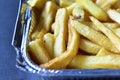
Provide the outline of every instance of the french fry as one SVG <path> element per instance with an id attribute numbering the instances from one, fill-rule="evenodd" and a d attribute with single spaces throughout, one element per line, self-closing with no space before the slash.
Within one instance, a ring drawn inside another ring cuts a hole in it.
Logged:
<path id="1" fill-rule="evenodd" d="M 70 25 L 71 23 L 71 27 L 72 26 L 82 35 L 92 41 L 99 45 L 104 47 L 104 48 L 108 50 L 116 53 L 119 52 L 116 48 L 106 36 L 101 33 L 96 31 L 93 29 L 87 26 L 76 20 L 71 20 Z"/>
<path id="2" fill-rule="evenodd" d="M 54 2 L 50 1 L 46 2 L 45 8 L 43 10 L 41 15 L 39 24 L 37 26 L 35 32 L 31 35 L 33 36 L 31 36 L 33 40 L 37 38 L 42 38 L 44 34 L 50 30 L 50 27 L 52 23 L 54 20 L 56 12 L 58 8 L 58 7 Z"/>
<path id="3" fill-rule="evenodd" d="M 107 21 L 108 19 L 108 17 L 104 10 L 99 7 L 93 2 L 91 1 L 93 0 L 76 0 L 76 3 L 80 4 L 81 6 L 91 14 L 98 19 L 102 21 Z"/>
<path id="4" fill-rule="evenodd" d="M 65 7 L 69 6 L 73 4 L 74 0 L 59 0 L 59 3 L 60 7 Z"/>
<path id="5" fill-rule="evenodd" d="M 106 11 L 111 8 L 111 6 L 115 4 L 117 1 L 118 0 L 96 0 L 96 4 L 100 6 L 100 7 Z"/>
<path id="6" fill-rule="evenodd" d="M 98 29 L 105 34 L 116 47 L 119 51 L 118 53 L 120 53 L 120 39 L 109 29 L 104 26 L 104 24 L 103 24 L 99 21 L 93 17 L 90 17 L 91 21 L 95 24 Z"/>
<path id="7" fill-rule="evenodd" d="M 113 8 L 116 9 L 120 8 L 120 0 L 117 0 L 116 4 L 113 5 Z"/>
<path id="8" fill-rule="evenodd" d="M 108 14 L 111 19 L 116 22 L 120 24 L 120 13 L 114 10 L 111 9 L 107 11 Z"/>
<path id="9" fill-rule="evenodd" d="M 55 33 L 54 32 L 55 28 L 55 24 L 54 22 L 51 26 L 51 32 Z"/>
<path id="10" fill-rule="evenodd" d="M 50 33 L 46 33 L 48 34 L 45 34 L 43 38 L 46 50 L 48 51 L 51 59 L 54 57 L 54 53 L 53 55 L 54 51 L 54 35 Z"/>
<path id="11" fill-rule="evenodd" d="M 73 3 L 73 4 L 67 7 L 66 7 L 68 15 L 71 15 L 73 10 L 76 6 L 81 6 L 79 4 L 75 3 Z"/>
<path id="12" fill-rule="evenodd" d="M 120 68 L 120 55 L 112 54 L 108 55 L 102 56 L 96 56 L 82 55 L 78 55 L 75 57 L 73 59 L 68 66 L 70 68 L 84 69 L 88 69 L 101 68 L 110 68 L 111 69 Z"/>
<path id="13" fill-rule="evenodd" d="M 113 23 L 106 22 L 104 23 L 103 23 L 106 27 L 112 30 L 120 27 L 120 25 L 117 23 L 111 22 Z M 82 21 L 82 23 L 92 28 L 97 31 L 99 31 L 98 27 L 97 29 L 94 23 L 90 22 Z"/>
<path id="14" fill-rule="evenodd" d="M 120 9 L 119 7 L 116 11 L 120 13 Z"/>
<path id="15" fill-rule="evenodd" d="M 35 7 L 39 9 L 45 8 L 44 7 L 44 6 L 47 0 L 28 0 L 27 2 L 31 7 Z"/>
<path id="16" fill-rule="evenodd" d="M 112 54 L 114 54 L 108 51 L 103 48 L 101 48 L 97 54 L 96 56 L 104 56 Z"/>
<path id="17" fill-rule="evenodd" d="M 78 43 L 80 42 L 80 37 L 78 33 L 74 30 L 75 29 L 71 27 L 71 28 L 68 29 L 72 31 L 69 31 L 69 34 L 71 37 L 70 43 L 67 48 L 67 51 L 66 51 L 61 55 L 60 56 L 53 59 L 48 62 L 48 63 L 43 64 L 39 65 L 44 68 L 51 69 L 64 69 L 69 63 L 73 58 L 74 57 L 75 57 L 78 51 L 79 45 Z"/>
<path id="18" fill-rule="evenodd" d="M 95 29 L 93 30 L 99 31 L 92 22 L 88 21 L 90 22 L 82 21 L 81 23 L 87 26 L 90 26 L 88 27 Z"/>
<path id="19" fill-rule="evenodd" d="M 77 19 L 81 21 L 85 20 L 84 19 L 85 14 L 83 8 L 82 10 L 81 6 L 77 6 L 73 9 L 72 14 L 73 15 L 75 19 Z"/>
<path id="20" fill-rule="evenodd" d="M 103 3 L 107 0 L 97 0 L 94 2 L 98 5 L 100 5 L 105 4 Z"/>
<path id="21" fill-rule="evenodd" d="M 37 39 L 35 40 L 30 42 L 28 46 L 29 53 L 30 51 L 32 55 L 34 55 L 39 63 L 39 64 L 48 62 L 50 59 L 48 52 L 47 52 L 43 43 L 41 39 Z"/>
<path id="22" fill-rule="evenodd" d="M 54 27 L 54 34 L 55 38 L 54 49 L 54 57 L 57 57 L 61 55 L 66 49 L 67 42 L 66 44 L 67 38 L 67 29 L 68 17 L 67 10 L 64 8 L 60 8 L 62 9 L 58 9 L 55 20 Z"/>
<path id="23" fill-rule="evenodd" d="M 97 54 L 101 48 L 100 46 L 86 39 L 82 38 L 80 41 L 80 49 L 86 52 L 88 52 L 88 54 Z"/>
<path id="24" fill-rule="evenodd" d="M 113 23 L 115 22 L 111 23 L 103 23 L 106 27 L 112 30 L 112 29 L 116 29 L 116 28 L 120 27 L 120 25 L 117 23 Z"/>
<path id="25" fill-rule="evenodd" d="M 28 35 L 28 39 L 29 43 L 28 42 L 27 50 L 31 59 L 32 60 L 38 65 L 39 65 L 44 68 L 49 69 L 65 69 L 69 68 L 76 69 L 84 69 L 105 68 L 111 68 L 113 69 L 120 68 L 120 15 L 120 0 L 27 0 L 27 5 L 23 5 L 21 12 L 23 15 L 21 23 L 24 25 L 24 14 L 25 8 L 29 6 L 31 10 L 32 14 L 31 13 L 32 18 Z"/>
<path id="26" fill-rule="evenodd" d="M 113 31 L 120 39 L 120 28 L 115 28 L 117 29 L 113 29 Z"/>

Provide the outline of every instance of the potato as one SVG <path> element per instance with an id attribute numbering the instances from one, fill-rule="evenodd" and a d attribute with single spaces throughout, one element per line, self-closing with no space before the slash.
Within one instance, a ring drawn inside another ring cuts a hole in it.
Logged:
<path id="1" fill-rule="evenodd" d="M 74 17 L 74 18 L 79 20 L 82 21 L 84 20 L 85 13 L 83 9 L 82 10 L 81 6 L 77 6 L 73 9 L 72 14 Z"/>
<path id="2" fill-rule="evenodd" d="M 61 55 L 66 49 L 67 41 L 66 43 L 67 39 L 67 31 L 68 17 L 67 10 L 64 8 L 60 8 L 62 9 L 58 9 L 55 20 L 54 27 L 54 34 L 55 38 L 54 49 L 54 57 L 57 57 Z"/>
<path id="3" fill-rule="evenodd" d="M 116 9 L 120 8 L 120 0 L 117 0 L 117 1 L 113 6 L 114 9 Z"/>
<path id="4" fill-rule="evenodd" d="M 96 56 L 106 56 L 112 54 L 114 54 L 108 51 L 103 48 L 101 48 L 97 54 Z"/>
<path id="5" fill-rule="evenodd" d="M 112 29 L 116 29 L 116 28 L 120 27 L 120 25 L 117 23 L 113 23 L 115 22 L 109 23 L 110 22 L 106 23 L 103 23 L 106 27 L 112 30 Z"/>
<path id="6" fill-rule="evenodd" d="M 73 58 L 74 57 L 75 57 L 78 51 L 80 39 L 80 35 L 74 30 L 75 29 L 70 26 L 69 27 L 69 35 L 71 36 L 71 40 L 69 37 L 70 41 L 70 43 L 67 48 L 67 52 L 66 50 L 63 54 L 62 52 L 62 56 L 61 54 L 60 56 L 55 58 L 44 64 L 39 65 L 44 68 L 51 69 L 64 69 L 69 63 Z"/>
<path id="7" fill-rule="evenodd" d="M 119 8 L 117 9 L 115 10 L 120 13 L 120 8 Z"/>
<path id="8" fill-rule="evenodd" d="M 114 45 L 119 51 L 119 52 L 116 53 L 120 53 L 120 40 L 119 37 L 116 36 L 110 29 L 106 28 L 104 24 L 103 24 L 95 18 L 94 17 L 90 17 L 91 21 L 96 25 L 96 29 L 97 28 L 107 36 Z"/>
<path id="9" fill-rule="evenodd" d="M 112 7 L 112 5 L 113 5 L 118 1 L 116 0 L 96 0 L 96 4 L 100 6 L 100 7 L 106 11 Z"/>
<path id="10" fill-rule="evenodd" d="M 99 7 L 94 3 L 93 4 L 92 0 L 76 0 L 76 3 L 78 3 L 86 10 L 92 15 L 98 19 L 102 21 L 107 21 L 108 19 L 108 17 L 104 10 Z"/>
<path id="11" fill-rule="evenodd" d="M 48 62 L 50 59 L 49 54 L 46 50 L 44 45 L 41 39 L 36 39 L 35 41 L 31 41 L 28 45 L 28 49 L 31 54 L 34 55 L 39 63 L 39 64 Z"/>
<path id="12" fill-rule="evenodd" d="M 79 4 L 75 3 L 74 3 L 71 5 L 66 7 L 68 15 L 71 15 L 73 10 L 76 6 L 81 6 Z"/>
<path id="13" fill-rule="evenodd" d="M 58 7 L 54 2 L 50 1 L 48 1 L 47 3 L 46 1 L 45 7 L 42 12 L 41 16 L 40 17 L 39 24 L 36 26 L 35 31 L 32 35 L 33 36 L 31 36 L 33 40 L 37 38 L 38 40 L 38 38 L 42 38 L 45 33 L 49 31 L 52 23 L 53 23 L 57 9 L 58 9 Z"/>
<path id="14" fill-rule="evenodd" d="M 60 7 L 65 7 L 70 5 L 73 4 L 74 0 L 59 0 L 59 3 Z"/>
<path id="15" fill-rule="evenodd" d="M 110 9 L 111 10 L 107 10 L 109 11 L 107 12 L 110 18 L 114 21 L 120 24 L 120 13 L 114 10 Z"/>
<path id="16" fill-rule="evenodd" d="M 51 59 L 54 58 L 54 35 L 50 33 L 48 33 L 44 35 L 43 39 L 46 50 L 48 51 Z"/>
<path id="17" fill-rule="evenodd" d="M 120 68 L 120 55 L 110 54 L 111 55 L 100 56 L 96 56 L 82 55 L 78 55 L 75 57 L 73 59 L 68 66 L 69 66 L 69 68 L 85 69 L 89 69 L 100 68 L 107 68 L 111 69 Z"/>
<path id="18" fill-rule="evenodd" d="M 113 31 L 120 39 L 120 28 L 115 28 L 117 29 L 113 29 Z"/>
<path id="19" fill-rule="evenodd" d="M 111 30 L 115 29 L 120 27 L 120 25 L 118 23 L 110 22 L 104 22 L 103 24 L 108 28 Z M 95 25 L 95 24 L 89 21 L 90 22 L 84 21 L 82 21 L 82 23 L 92 28 L 97 31 L 99 31 L 98 27 L 97 29 Z"/>
<path id="20" fill-rule="evenodd" d="M 22 18 L 24 19 L 24 17 L 25 8 L 28 7 L 31 9 L 31 22 L 29 31 L 28 36 L 28 40 L 29 42 L 27 48 L 30 57 L 36 64 L 41 66 L 42 68 L 51 69 L 65 69 L 69 68 L 76 69 L 84 69 L 105 68 L 109 68 L 111 69 L 120 68 L 120 15 L 120 0 L 42 0 L 28 0 L 26 5 L 23 5 L 21 12 L 23 16 Z M 24 21 L 20 22 L 24 25 Z"/>
<path id="21" fill-rule="evenodd" d="M 91 28 L 87 26 L 76 20 L 71 20 L 71 23 L 70 21 L 71 26 L 75 28 L 79 33 L 90 40 L 99 45 L 110 51 L 118 53 L 116 52 L 119 52 L 116 48 L 106 36 L 99 32 L 98 32 Z"/>
<path id="22" fill-rule="evenodd" d="M 97 54 L 101 48 L 100 46 L 86 39 L 82 38 L 80 42 L 80 49 L 88 53 L 89 54 Z"/>

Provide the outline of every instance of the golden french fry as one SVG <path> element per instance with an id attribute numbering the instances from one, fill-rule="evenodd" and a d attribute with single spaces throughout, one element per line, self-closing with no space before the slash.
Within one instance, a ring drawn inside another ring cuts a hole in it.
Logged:
<path id="1" fill-rule="evenodd" d="M 120 27 L 120 25 L 117 23 L 103 23 L 106 27 L 112 30 L 113 29 Z"/>
<path id="2" fill-rule="evenodd" d="M 42 40 L 38 39 L 35 40 L 30 42 L 28 46 L 28 49 L 30 53 L 34 56 L 35 56 L 35 57 L 39 63 L 39 64 L 48 62 L 50 59 L 48 52 L 47 52 L 43 43 Z"/>
<path id="3" fill-rule="evenodd" d="M 105 4 L 103 3 L 107 0 L 97 0 L 94 2 L 98 5 L 100 5 Z"/>
<path id="4" fill-rule="evenodd" d="M 120 13 L 120 9 L 119 7 L 116 11 Z"/>
<path id="5" fill-rule="evenodd" d="M 117 9 L 120 8 L 120 0 L 117 0 L 116 4 L 113 5 L 113 8 Z"/>
<path id="6" fill-rule="evenodd" d="M 120 39 L 120 28 L 115 28 L 117 29 L 113 29 L 113 31 Z"/>
<path id="7" fill-rule="evenodd" d="M 120 27 L 120 24 L 112 22 L 113 23 L 106 22 L 104 23 L 103 23 L 106 27 L 112 30 Z M 82 21 L 82 23 L 92 28 L 97 31 L 99 31 L 98 27 L 97 29 L 94 23 L 90 22 Z"/>
<path id="8" fill-rule="evenodd" d="M 93 17 L 90 17 L 91 21 L 96 25 L 96 29 L 97 28 L 107 36 L 110 40 L 116 47 L 119 51 L 118 53 L 120 53 L 120 40 L 111 30 L 104 26 L 106 25 L 103 24 L 99 21 Z"/>
<path id="9" fill-rule="evenodd" d="M 81 6 L 79 4 L 75 3 L 71 4 L 70 6 L 66 7 L 68 15 L 71 15 L 73 10 L 76 6 Z"/>
<path id="10" fill-rule="evenodd" d="M 51 25 L 54 20 L 56 12 L 58 8 L 58 7 L 54 2 L 50 1 L 48 1 L 47 3 L 46 1 L 45 7 L 42 12 L 40 19 L 40 21 L 36 28 L 35 32 L 33 33 L 31 37 L 33 38 L 31 39 L 42 38 L 44 34 L 50 30 Z"/>
<path id="11" fill-rule="evenodd" d="M 54 30 L 55 26 L 55 24 L 54 22 L 51 26 L 51 32 L 55 33 L 54 32 L 55 28 Z"/>
<path id="12" fill-rule="evenodd" d="M 40 9 L 44 8 L 44 6 L 47 0 L 28 0 L 27 3 L 32 7 L 38 7 L 36 8 Z"/>
<path id="13" fill-rule="evenodd" d="M 54 30 L 55 41 L 54 46 L 54 57 L 57 57 L 61 55 L 66 49 L 67 41 L 66 43 L 67 39 L 67 29 L 68 17 L 67 10 L 64 8 L 60 8 L 62 9 L 58 9 L 55 20 L 54 27 L 55 25 Z"/>
<path id="14" fill-rule="evenodd" d="M 81 21 L 84 20 L 85 13 L 83 9 L 82 10 L 81 6 L 77 6 L 73 9 L 72 14 L 73 15 L 75 19 L 77 19 Z"/>
<path id="15" fill-rule="evenodd" d="M 106 11 L 111 8 L 111 6 L 115 4 L 117 1 L 118 0 L 96 0 L 96 4 L 100 6 L 100 7 Z"/>
<path id="16" fill-rule="evenodd" d="M 59 0 L 59 3 L 60 7 L 65 7 L 73 4 L 74 2 L 74 0 Z"/>
<path id="17" fill-rule="evenodd" d="M 95 26 L 92 22 L 88 21 L 90 22 L 82 21 L 81 23 L 85 25 L 90 27 L 91 28 L 92 28 L 97 31 L 100 31 L 95 27 L 93 26 Z"/>
<path id="18" fill-rule="evenodd" d="M 104 56 L 112 54 L 114 54 L 108 51 L 103 48 L 101 48 L 97 54 L 96 56 Z"/>
<path id="19" fill-rule="evenodd" d="M 75 57 L 73 59 L 68 66 L 71 68 L 83 69 L 87 69 L 102 68 L 120 68 L 120 55 L 112 54 L 108 55 L 102 56 L 96 56 L 82 55 L 78 55 Z"/>
<path id="20" fill-rule="evenodd" d="M 69 30 L 69 34 L 71 37 L 70 43 L 67 48 L 67 51 L 66 51 L 61 55 L 60 56 L 53 59 L 48 62 L 49 63 L 41 64 L 40 66 L 44 68 L 51 69 L 64 69 L 69 63 L 73 58 L 74 57 L 75 57 L 78 51 L 79 45 L 78 43 L 80 42 L 80 37 L 78 33 L 73 29 L 75 28 L 69 28 L 70 32 Z"/>
<path id="21" fill-rule="evenodd" d="M 100 46 L 86 39 L 82 38 L 80 41 L 80 49 L 86 52 L 88 52 L 88 54 L 97 54 L 101 48 Z"/>
<path id="22" fill-rule="evenodd" d="M 51 59 L 54 57 L 54 53 L 53 55 L 54 51 L 54 35 L 50 33 L 46 33 L 48 34 L 45 34 L 43 38 L 46 50 L 48 51 Z"/>
<path id="23" fill-rule="evenodd" d="M 91 28 L 87 26 L 76 20 L 71 20 L 70 25 L 71 23 L 71 27 L 72 26 L 82 35 L 92 41 L 99 45 L 104 47 L 106 49 L 113 52 L 119 52 L 116 48 L 106 36 L 99 32 L 98 32 Z"/>
<path id="24" fill-rule="evenodd" d="M 28 36 L 28 40 L 29 42 L 27 47 L 30 58 L 37 64 L 44 68 L 49 69 L 58 69 L 75 68 L 87 69 L 102 68 L 120 68 L 120 54 L 119 56 L 120 50 L 120 0 L 27 0 L 27 5 L 23 5 L 23 7 L 21 11 L 21 15 L 22 14 L 24 14 L 25 8 L 29 6 L 31 9 L 32 14 L 30 15 L 32 16 L 31 25 Z M 24 24 L 24 20 L 23 20 L 22 24 Z M 24 15 L 23 15 L 23 19 L 24 19 Z M 95 16 L 93 17 L 90 16 Z"/>
<path id="25" fill-rule="evenodd" d="M 93 2 L 91 1 L 93 0 L 76 0 L 76 3 L 78 3 L 86 10 L 91 14 L 98 19 L 102 21 L 107 21 L 108 19 L 108 17 L 104 10 L 99 7 Z"/>
<path id="26" fill-rule="evenodd" d="M 107 12 L 110 18 L 114 21 L 120 24 L 120 13 L 115 10 L 109 9 Z"/>

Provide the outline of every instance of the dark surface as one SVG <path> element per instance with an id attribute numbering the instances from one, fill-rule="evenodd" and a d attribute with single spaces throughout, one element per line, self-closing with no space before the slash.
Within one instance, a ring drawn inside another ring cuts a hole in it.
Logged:
<path id="1" fill-rule="evenodd" d="M 0 0 L 0 64 L 1 62 L 0 67 L 0 80 L 44 80 L 38 75 L 37 75 L 30 73 L 22 71 L 16 68 L 16 53 L 14 49 L 11 45 L 12 38 L 15 24 L 17 13 L 18 8 L 19 0 Z M 111 80 L 107 78 L 106 80 Z M 62 79 L 60 78 L 56 80 Z M 104 79 L 100 79 L 98 80 L 102 80 Z M 68 80 L 70 79 L 65 78 Z M 85 78 L 84 80 L 86 80 Z M 93 80 L 92 78 L 91 80 Z M 117 80 L 119 80 L 118 78 Z"/>
<path id="2" fill-rule="evenodd" d="M 0 0 L 0 64 L 1 62 L 0 67 L 0 80 L 41 80 L 40 76 L 35 76 L 34 74 L 26 72 L 24 72 L 16 68 L 15 63 L 16 65 L 16 53 L 14 49 L 11 45 L 12 38 L 15 24 L 17 13 L 18 8 L 19 0 Z"/>

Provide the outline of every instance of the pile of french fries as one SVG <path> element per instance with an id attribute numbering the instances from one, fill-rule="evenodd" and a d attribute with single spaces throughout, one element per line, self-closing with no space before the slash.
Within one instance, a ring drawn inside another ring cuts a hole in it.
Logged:
<path id="1" fill-rule="evenodd" d="M 120 68 L 120 0 L 48 0 L 50 1 L 44 0 L 28 0 L 28 4 L 32 11 L 32 18 L 30 31 L 29 33 L 30 41 L 28 45 L 28 51 L 31 58 L 34 62 L 44 68 L 51 69 L 76 69 L 74 68 L 82 69 L 103 68 Z"/>

